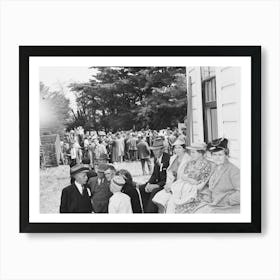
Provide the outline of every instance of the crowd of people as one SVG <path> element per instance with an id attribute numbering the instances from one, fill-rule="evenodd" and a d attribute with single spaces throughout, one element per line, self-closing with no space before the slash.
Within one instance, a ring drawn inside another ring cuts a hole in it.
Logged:
<path id="1" fill-rule="evenodd" d="M 89 164 L 92 168 L 96 168 L 101 163 L 110 163 L 128 161 L 141 161 L 143 175 L 146 175 L 145 164 L 148 168 L 148 173 L 152 172 L 152 167 L 150 159 L 153 156 L 150 148 L 155 139 L 159 137 L 163 139 L 164 151 L 171 155 L 173 152 L 172 146 L 175 140 L 178 138 L 182 139 L 186 145 L 189 145 L 185 126 L 179 131 L 177 127 L 172 129 L 168 128 L 159 131 L 150 129 L 138 131 L 128 130 L 130 131 L 119 131 L 115 133 L 110 132 L 106 133 L 103 131 L 91 131 L 85 133 L 83 127 L 79 127 L 67 132 L 66 132 L 61 143 L 61 161 L 64 165 L 69 163 L 70 167 L 80 163 Z"/>
<path id="2" fill-rule="evenodd" d="M 141 158 L 139 144 L 143 142 L 142 146 L 148 147 L 154 162 L 150 177 L 146 183 L 140 184 L 134 181 L 129 171 L 124 169 L 116 170 L 114 164 L 106 162 L 99 163 L 94 171 L 91 164 L 77 163 L 70 167 L 71 184 L 63 189 L 61 197 L 60 213 L 181 213 L 238 213 L 240 209 L 240 170 L 229 161 L 228 139 L 224 138 L 219 138 L 207 144 L 203 143 L 194 143 L 190 145 L 186 145 L 187 138 L 185 134 L 178 135 L 170 145 L 165 144 L 170 134 L 165 131 L 163 135 L 158 134 L 151 140 L 147 140 L 147 134 L 138 135 L 138 142 L 137 157 Z M 125 134 L 120 133 L 115 139 L 121 139 Z"/>

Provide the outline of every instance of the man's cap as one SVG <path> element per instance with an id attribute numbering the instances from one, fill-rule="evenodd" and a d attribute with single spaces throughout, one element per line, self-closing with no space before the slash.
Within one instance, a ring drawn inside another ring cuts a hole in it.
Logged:
<path id="1" fill-rule="evenodd" d="M 75 175 L 79 173 L 87 173 L 89 170 L 89 166 L 84 164 L 78 164 L 74 165 L 74 166 L 70 168 L 70 174 L 71 176 Z"/>

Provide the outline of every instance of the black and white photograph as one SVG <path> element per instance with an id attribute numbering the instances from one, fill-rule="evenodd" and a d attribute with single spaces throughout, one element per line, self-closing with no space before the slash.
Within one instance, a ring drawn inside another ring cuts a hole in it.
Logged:
<path id="1" fill-rule="evenodd" d="M 217 57 L 167 56 L 173 51 L 171 47 L 166 55 L 116 56 L 34 56 L 29 59 L 30 91 L 30 129 L 31 166 L 37 166 L 40 173 L 30 179 L 29 198 L 30 222 L 87 223 L 150 223 L 213 223 L 250 223 L 252 215 L 251 167 L 251 119 L 243 116 L 251 112 L 251 62 L 250 57 L 237 57 L 223 56 Z M 37 129 L 38 135 L 32 135 Z"/>
<path id="2" fill-rule="evenodd" d="M 152 280 L 280 280 L 280 187 L 280 78 L 280 1 L 276 0 L 206 0 L 131 0 L 86 1 L 68 0 L 52 1 L 2 0 L 0 4 L 0 130 L 0 279 L 12 280 Z"/>
<path id="3" fill-rule="evenodd" d="M 40 68 L 40 213 L 47 213 L 128 213 L 185 213 L 240 213 L 240 164 L 239 160 L 240 148 L 239 138 L 240 122 L 240 68 L 234 67 L 97 67 L 90 66 L 86 68 L 70 68 L 50 67 Z"/>

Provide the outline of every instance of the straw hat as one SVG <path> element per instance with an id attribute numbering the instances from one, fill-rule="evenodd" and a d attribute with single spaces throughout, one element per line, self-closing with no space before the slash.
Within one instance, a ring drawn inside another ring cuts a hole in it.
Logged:
<path id="1" fill-rule="evenodd" d="M 70 168 L 70 175 L 73 176 L 79 173 L 86 173 L 90 170 L 89 169 L 88 165 L 82 164 L 78 164 L 74 165 L 74 166 Z"/>

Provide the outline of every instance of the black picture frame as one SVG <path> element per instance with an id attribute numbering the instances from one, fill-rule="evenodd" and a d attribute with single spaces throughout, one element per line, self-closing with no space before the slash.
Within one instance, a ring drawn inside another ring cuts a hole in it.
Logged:
<path id="1" fill-rule="evenodd" d="M 19 87 L 20 145 L 20 224 L 19 229 L 21 233 L 72 233 L 76 232 L 85 233 L 200 233 L 257 233 L 261 232 L 261 46 L 19 46 Z M 56 223 L 33 223 L 29 221 L 29 106 L 29 58 L 35 56 L 148 56 L 246 56 L 251 58 L 251 176 L 251 195 L 251 223 Z"/>

